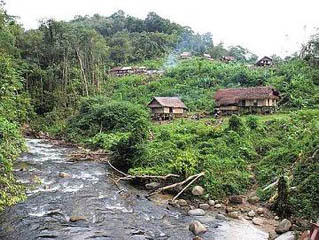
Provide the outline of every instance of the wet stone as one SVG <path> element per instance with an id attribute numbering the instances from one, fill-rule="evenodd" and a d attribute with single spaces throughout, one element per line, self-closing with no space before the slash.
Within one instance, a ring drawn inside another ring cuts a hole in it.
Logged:
<path id="1" fill-rule="evenodd" d="M 204 189 L 200 186 L 194 186 L 192 190 L 192 194 L 195 196 L 199 196 L 204 194 Z"/>
<path id="2" fill-rule="evenodd" d="M 192 222 L 189 226 L 189 230 L 195 234 L 193 235 L 198 235 L 206 232 L 207 230 L 205 226 L 200 222 L 199 221 L 196 221 Z"/>
<path id="3" fill-rule="evenodd" d="M 204 204 L 199 204 L 199 208 L 203 209 L 204 210 L 208 210 L 210 208 L 209 204 L 202 203 Z"/>
<path id="4" fill-rule="evenodd" d="M 157 182 L 152 182 L 147 184 L 146 183 L 145 188 L 149 190 L 153 190 L 159 188 L 161 184 Z"/>
<path id="5" fill-rule="evenodd" d="M 291 222 L 289 220 L 285 219 L 283 219 L 276 228 L 275 230 L 277 234 L 278 233 L 279 234 L 284 233 L 288 231 L 289 231 L 292 226 Z"/>
<path id="6" fill-rule="evenodd" d="M 205 211 L 202 209 L 192 209 L 194 210 L 189 210 L 188 213 L 188 215 L 193 216 L 204 216 L 205 215 Z"/>
<path id="7" fill-rule="evenodd" d="M 177 202 L 177 204 L 181 206 L 182 207 L 188 206 L 188 205 L 187 201 L 183 199 L 179 199 Z"/>

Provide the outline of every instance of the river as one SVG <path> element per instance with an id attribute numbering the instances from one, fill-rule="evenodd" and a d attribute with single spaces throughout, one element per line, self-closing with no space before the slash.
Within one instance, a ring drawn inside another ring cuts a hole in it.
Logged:
<path id="1" fill-rule="evenodd" d="M 194 235 L 188 230 L 188 224 L 194 220 L 198 220 L 205 224 L 208 231 L 200 237 L 209 240 L 266 240 L 268 235 L 247 222 L 236 220 L 223 221 L 215 219 L 213 211 L 202 217 L 191 217 L 168 205 L 163 199 L 162 203 L 147 200 L 144 196 L 148 193 L 137 189 L 125 183 L 121 184 L 122 192 L 115 186 L 109 176 L 111 171 L 105 164 L 96 162 L 69 162 L 67 155 L 74 149 L 55 146 L 38 139 L 27 139 L 29 153 L 24 153 L 15 163 L 15 174 L 18 180 L 26 185 L 28 198 L 23 202 L 8 208 L 0 215 L 0 240 L 62 239 L 74 240 L 91 239 L 102 240 L 117 239 L 122 240 L 135 239 L 184 240 L 193 239 Z M 71 222 L 72 216 L 84 218 L 84 220 Z M 62 171 L 70 176 L 65 178 L 59 176 Z"/>

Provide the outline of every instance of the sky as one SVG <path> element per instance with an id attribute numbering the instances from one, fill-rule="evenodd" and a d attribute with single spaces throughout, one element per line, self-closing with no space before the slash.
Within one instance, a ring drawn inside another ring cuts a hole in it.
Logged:
<path id="1" fill-rule="evenodd" d="M 28 29 L 37 27 L 39 20 L 44 19 L 53 18 L 59 20 L 69 20 L 78 15 L 92 15 L 96 13 L 104 16 L 108 16 L 117 11 L 121 10 L 130 15 L 141 18 L 145 18 L 148 12 L 154 11 L 161 16 L 175 22 L 185 26 L 189 26 L 196 32 L 202 33 L 211 32 L 213 36 L 214 43 L 224 42 L 226 46 L 239 45 L 245 47 L 260 56 L 276 54 L 280 56 L 286 56 L 300 50 L 302 44 L 306 42 L 319 26 L 319 0 L 266 0 L 262 1 L 258 0 L 5 0 L 7 13 L 20 17 L 19 21 Z"/>

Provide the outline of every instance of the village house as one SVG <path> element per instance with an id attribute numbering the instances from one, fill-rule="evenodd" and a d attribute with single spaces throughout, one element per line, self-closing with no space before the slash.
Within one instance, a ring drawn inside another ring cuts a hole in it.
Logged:
<path id="1" fill-rule="evenodd" d="M 278 102 L 280 98 L 279 92 L 272 87 L 268 86 L 269 87 L 262 87 L 240 88 L 234 88 L 220 89 L 216 92 L 215 96 L 216 108 L 218 114 L 225 115 L 237 114 L 254 113 L 261 113 L 263 114 L 268 113 L 272 113 L 276 110 Z"/>
<path id="2" fill-rule="evenodd" d="M 183 59 L 190 59 L 192 56 L 193 55 L 189 52 L 184 52 L 180 54 L 180 58 Z"/>
<path id="3" fill-rule="evenodd" d="M 185 115 L 187 108 L 183 102 L 177 97 L 154 97 L 150 103 L 149 102 L 148 106 L 151 110 L 152 114 L 152 118 L 155 120 L 160 120 L 158 121 L 165 120 L 170 120 L 176 117 L 182 117 Z"/>
<path id="4" fill-rule="evenodd" d="M 255 65 L 261 67 L 268 66 L 272 66 L 273 62 L 272 58 L 266 56 L 257 61 Z"/>
<path id="5" fill-rule="evenodd" d="M 220 61 L 227 63 L 232 62 L 236 60 L 235 57 L 231 56 L 222 56 L 220 59 Z"/>
<path id="6" fill-rule="evenodd" d="M 113 68 L 108 72 L 112 75 L 118 76 L 118 77 L 127 75 L 132 74 L 146 74 L 148 70 L 146 69 L 148 68 L 141 66 L 143 67 L 132 67 L 129 66 L 125 67 L 117 67 Z"/>

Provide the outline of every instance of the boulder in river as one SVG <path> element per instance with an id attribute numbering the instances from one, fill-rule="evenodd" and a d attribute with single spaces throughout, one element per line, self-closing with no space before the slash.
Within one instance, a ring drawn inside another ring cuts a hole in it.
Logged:
<path id="1" fill-rule="evenodd" d="M 189 226 L 189 230 L 195 234 L 193 235 L 198 235 L 203 233 L 207 231 L 206 227 L 200 222 L 199 221 L 196 221 L 192 222 Z"/>
<path id="2" fill-rule="evenodd" d="M 281 234 L 286 232 L 289 231 L 292 225 L 290 221 L 286 219 L 283 219 L 276 228 L 276 230 L 275 228 L 276 233 Z"/>
<path id="3" fill-rule="evenodd" d="M 188 215 L 193 216 L 204 216 L 205 215 L 205 211 L 202 209 L 193 209 L 188 211 Z"/>
<path id="4" fill-rule="evenodd" d="M 69 174 L 64 172 L 60 172 L 59 175 L 59 177 L 64 178 L 69 178 L 72 176 Z"/>
<path id="5" fill-rule="evenodd" d="M 147 184 L 146 183 L 145 188 L 149 190 L 153 190 L 159 188 L 161 184 L 158 182 L 151 182 Z"/>
<path id="6" fill-rule="evenodd" d="M 243 197 L 239 195 L 233 195 L 229 197 L 229 202 L 233 204 L 242 204 L 243 202 Z"/>
<path id="7" fill-rule="evenodd" d="M 82 216 L 71 216 L 70 218 L 70 222 L 85 221 L 87 221 L 86 217 Z"/>
<path id="8" fill-rule="evenodd" d="M 281 235 L 274 240 L 293 240 L 297 239 L 295 237 L 295 235 L 293 231 L 288 231 L 290 232 L 287 232 Z"/>
<path id="9" fill-rule="evenodd" d="M 198 186 L 194 186 L 192 190 L 192 194 L 195 196 L 200 196 L 204 194 L 204 190 L 201 186 L 197 185 Z"/>

